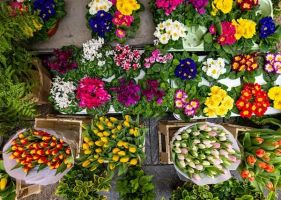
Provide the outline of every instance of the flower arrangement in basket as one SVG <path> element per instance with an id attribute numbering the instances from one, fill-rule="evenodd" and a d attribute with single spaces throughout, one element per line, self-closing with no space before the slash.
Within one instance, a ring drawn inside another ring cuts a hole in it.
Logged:
<path id="1" fill-rule="evenodd" d="M 93 120 L 91 126 L 86 127 L 83 136 L 83 154 L 81 157 L 81 162 L 82 166 L 91 170 L 91 171 L 95 170 L 98 166 L 102 165 L 106 165 L 109 171 L 110 170 L 118 169 L 118 175 L 121 175 L 127 172 L 129 166 L 133 166 L 140 165 L 144 157 L 143 146 L 144 148 L 145 129 L 139 124 L 138 120 L 134 121 L 129 115 L 125 115 L 125 119 L 119 120 L 113 117 L 108 118 L 103 116 Z"/>
<path id="2" fill-rule="evenodd" d="M 91 0 L 87 7 L 88 8 L 87 17 L 88 25 L 91 30 L 94 37 L 100 37 L 105 38 L 106 41 L 116 41 L 124 42 L 128 38 L 133 37 L 136 31 L 138 30 L 140 22 L 140 18 L 139 13 L 142 9 L 142 5 L 136 0 L 129 1 L 123 0 Z"/>
<path id="3" fill-rule="evenodd" d="M 237 143 L 233 136 L 225 129 L 219 125 L 208 123 L 196 123 L 180 129 L 178 131 L 174 136 L 171 142 L 172 159 L 176 169 L 181 179 L 185 180 L 189 179 L 198 185 L 215 184 L 227 180 L 231 177 L 230 170 L 235 170 L 238 166 L 240 162 L 240 151 Z"/>
<path id="4" fill-rule="evenodd" d="M 71 148 L 69 144 L 63 139 L 61 139 L 53 132 L 49 130 L 25 129 L 18 132 L 4 147 L 3 151 L 4 165 L 7 172 L 11 176 L 20 180 L 25 180 L 27 183 L 45 185 L 54 183 L 58 181 L 62 176 L 66 174 L 73 165 L 74 161 Z"/>

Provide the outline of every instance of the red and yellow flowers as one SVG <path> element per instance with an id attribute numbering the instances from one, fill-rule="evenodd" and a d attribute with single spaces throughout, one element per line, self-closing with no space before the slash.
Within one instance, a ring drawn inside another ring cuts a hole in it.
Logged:
<path id="1" fill-rule="evenodd" d="M 62 140 L 55 137 L 44 131 L 28 129 L 19 134 L 18 137 L 13 140 L 11 147 L 7 151 L 7 153 L 11 153 L 10 158 L 16 160 L 17 164 L 14 168 L 23 168 L 24 173 L 27 173 L 34 168 L 39 167 L 39 171 L 47 167 L 52 170 L 56 168 L 57 173 L 61 173 L 66 169 L 72 167 L 73 161 L 69 145 Z"/>
<path id="2" fill-rule="evenodd" d="M 249 118 L 254 114 L 258 116 L 263 116 L 264 114 L 267 110 L 270 105 L 270 103 L 266 92 L 262 90 L 260 85 L 258 84 L 248 83 L 246 84 L 245 84 L 242 91 L 241 90 L 241 95 L 239 99 L 237 100 L 236 105 L 240 112 L 241 117 L 244 117 Z"/>
<path id="3" fill-rule="evenodd" d="M 253 7 L 257 6 L 258 4 L 258 0 L 237 0 L 237 3 L 241 10 L 245 11 L 253 9 Z"/>
<path id="4" fill-rule="evenodd" d="M 231 45 L 235 43 L 236 41 L 235 35 L 236 33 L 236 28 L 232 23 L 227 21 L 223 21 L 222 23 L 221 21 L 221 26 L 222 30 L 220 35 L 218 36 L 217 41 L 220 45 L 224 46 L 225 45 Z M 212 35 L 216 35 L 217 33 L 217 31 L 214 25 L 211 25 L 209 29 L 209 31 Z"/>
<path id="5" fill-rule="evenodd" d="M 255 56 L 254 54 L 251 54 L 247 55 L 236 55 L 232 60 L 232 70 L 239 72 L 244 71 L 252 71 L 258 68 L 258 64 L 255 58 Z"/>

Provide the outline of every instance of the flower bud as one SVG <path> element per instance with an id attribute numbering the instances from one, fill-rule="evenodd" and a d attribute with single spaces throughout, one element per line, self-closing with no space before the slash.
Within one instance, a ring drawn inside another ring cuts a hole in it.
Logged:
<path id="1" fill-rule="evenodd" d="M 200 135 L 200 132 L 199 131 L 195 131 L 194 133 L 193 131 L 193 135 L 196 136 Z"/>
<path id="2" fill-rule="evenodd" d="M 226 141 L 227 140 L 226 136 L 219 136 L 219 140 L 222 141 Z"/>
<path id="3" fill-rule="evenodd" d="M 196 169 L 200 171 L 203 170 L 203 166 L 201 165 L 196 165 Z"/>
<path id="4" fill-rule="evenodd" d="M 202 165 L 205 166 L 210 166 L 210 162 L 206 161 L 203 161 Z"/>
<path id="5" fill-rule="evenodd" d="M 177 147 L 173 150 L 178 154 L 180 154 L 181 153 L 181 149 Z"/>
<path id="6" fill-rule="evenodd" d="M 219 136 L 225 136 L 227 134 L 223 131 L 219 133 Z"/>
<path id="7" fill-rule="evenodd" d="M 209 126 L 206 124 L 202 124 L 204 125 L 200 125 L 199 128 L 200 130 L 204 130 Z"/>
<path id="8" fill-rule="evenodd" d="M 221 170 L 224 168 L 219 164 L 220 165 L 216 165 L 217 168 Z"/>
<path id="9" fill-rule="evenodd" d="M 189 173 L 193 174 L 195 172 L 193 168 L 189 168 L 188 171 Z"/>
<path id="10" fill-rule="evenodd" d="M 205 149 L 207 147 L 203 144 L 199 144 L 198 147 L 201 149 Z"/>
<path id="11" fill-rule="evenodd" d="M 177 155 L 179 160 L 184 160 L 184 155 L 183 154 L 179 154 Z"/>
<path id="12" fill-rule="evenodd" d="M 174 146 L 179 147 L 180 147 L 181 143 L 179 141 L 175 141 L 174 144 Z"/>
<path id="13" fill-rule="evenodd" d="M 235 150 L 232 148 L 228 148 L 227 151 L 228 153 L 233 154 L 235 153 Z"/>
<path id="14" fill-rule="evenodd" d="M 221 147 L 220 143 L 213 143 L 213 147 L 216 149 L 219 149 Z"/>
<path id="15" fill-rule="evenodd" d="M 189 138 L 189 134 L 185 132 L 185 133 L 182 134 L 182 138 L 184 139 L 188 139 Z"/>
<path id="16" fill-rule="evenodd" d="M 212 128 L 211 127 L 208 127 L 204 130 L 208 132 L 212 131 Z"/>
<path id="17" fill-rule="evenodd" d="M 187 154 L 188 153 L 188 149 L 186 148 L 182 148 L 181 151 L 182 154 Z"/>
<path id="18" fill-rule="evenodd" d="M 185 142 L 181 142 L 181 145 L 179 146 L 186 148 L 184 147 L 188 147 L 187 146 L 186 140 Z"/>
<path id="19" fill-rule="evenodd" d="M 196 165 L 200 164 L 200 161 L 198 160 L 194 160 L 194 162 Z"/>
<path id="20" fill-rule="evenodd" d="M 200 140 L 196 139 L 193 141 L 193 144 L 199 144 L 200 142 Z"/>
<path id="21" fill-rule="evenodd" d="M 201 159 L 205 159 L 206 157 L 204 154 L 200 154 L 199 157 Z"/>
<path id="22" fill-rule="evenodd" d="M 211 129 L 215 131 L 219 130 L 220 129 L 216 126 L 215 126 Z"/>
<path id="23" fill-rule="evenodd" d="M 218 134 L 214 131 L 210 131 L 212 132 L 208 132 L 208 135 L 212 137 L 218 136 L 216 135 Z"/>
<path id="24" fill-rule="evenodd" d="M 176 140 L 180 141 L 182 139 L 181 136 L 182 135 L 177 135 L 176 138 Z"/>
<path id="25" fill-rule="evenodd" d="M 194 163 L 193 162 L 189 162 L 188 165 L 193 168 L 195 168 L 196 167 Z"/>
<path id="26" fill-rule="evenodd" d="M 193 146 L 191 149 L 191 150 L 196 151 L 198 150 L 198 147 L 197 146 Z"/>
<path id="27" fill-rule="evenodd" d="M 210 150 L 206 150 L 205 153 L 206 154 L 208 155 L 212 153 L 211 152 Z"/>
<path id="28" fill-rule="evenodd" d="M 219 151 L 221 153 L 219 154 L 227 157 L 228 156 L 228 152 L 226 150 L 222 149 Z"/>
<path id="29" fill-rule="evenodd" d="M 237 161 L 237 158 L 235 156 L 229 155 L 228 157 L 230 161 L 235 162 Z"/>
<path id="30" fill-rule="evenodd" d="M 211 152 L 212 155 L 214 156 L 218 156 L 219 155 L 219 151 L 215 149 L 214 148 Z"/>
<path id="31" fill-rule="evenodd" d="M 180 160 L 182 161 L 179 161 L 179 165 L 181 168 L 185 168 L 186 166 L 186 164 L 184 160 Z"/>
<path id="32" fill-rule="evenodd" d="M 188 134 L 192 132 L 192 130 L 190 129 L 186 129 L 184 132 Z"/>

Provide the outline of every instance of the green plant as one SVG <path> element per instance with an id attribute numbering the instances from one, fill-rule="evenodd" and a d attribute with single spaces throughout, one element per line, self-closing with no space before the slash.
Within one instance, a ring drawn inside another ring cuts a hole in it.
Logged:
<path id="1" fill-rule="evenodd" d="M 35 116 L 35 110 L 32 98 L 27 88 L 27 84 L 20 82 L 16 81 L 13 77 L 15 73 L 15 71 L 11 66 L 5 69 L 0 68 L 0 120 L 2 123 L 0 124 L 0 133 L 1 135 L 5 134 L 6 129 L 13 126 L 17 121 L 27 118 Z M 5 129 L 1 129 L 5 127 Z"/>
<path id="2" fill-rule="evenodd" d="M 14 200 L 16 195 L 15 184 L 14 182 L 8 175 L 5 171 L 3 164 L 3 160 L 1 160 L 0 163 L 0 180 L 1 178 L 0 184 L 1 188 L 0 189 L 0 198 L 3 200 Z"/>
<path id="3" fill-rule="evenodd" d="M 224 182 L 220 184 L 212 185 L 199 186 L 194 184 L 190 182 L 186 182 L 183 186 L 178 188 L 174 191 L 173 191 L 171 199 L 174 200 L 223 200 L 227 199 L 236 200 L 260 200 L 264 199 L 262 193 L 258 192 L 256 192 L 252 186 L 250 184 L 241 182 L 235 179 L 231 179 L 229 180 Z"/>
<path id="4" fill-rule="evenodd" d="M 99 191 L 107 191 L 110 187 L 110 182 L 112 178 L 112 174 L 100 169 L 96 169 L 95 171 L 91 171 L 87 169 L 77 165 L 75 165 L 71 171 L 63 177 L 58 186 L 56 190 L 56 195 L 69 200 L 100 200 L 107 199 L 103 196 L 99 195 Z"/>
<path id="5" fill-rule="evenodd" d="M 152 182 L 152 176 L 147 176 L 144 171 L 140 168 L 138 167 L 134 167 L 136 168 L 130 168 L 127 173 L 118 179 L 116 184 L 116 190 L 117 190 L 119 194 L 119 198 L 122 200 L 153 200 L 155 197 L 154 186 Z"/>

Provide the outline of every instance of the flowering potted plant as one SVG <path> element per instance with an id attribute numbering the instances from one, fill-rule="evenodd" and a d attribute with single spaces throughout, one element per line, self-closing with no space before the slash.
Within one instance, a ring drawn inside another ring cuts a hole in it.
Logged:
<path id="1" fill-rule="evenodd" d="M 131 1 L 119 0 L 91 0 L 87 7 L 88 11 L 86 17 L 87 17 L 88 25 L 91 30 L 94 37 L 101 37 L 108 41 L 114 41 L 125 42 L 127 38 L 133 37 L 135 33 L 139 28 L 140 20 L 139 12 L 142 11 L 142 5 L 136 0 Z"/>
<path id="2" fill-rule="evenodd" d="M 271 88 L 270 88 L 268 92 L 268 95 L 269 99 L 273 101 L 273 105 L 272 107 L 276 109 L 281 110 L 281 86 L 275 86 Z"/>
<path id="3" fill-rule="evenodd" d="M 92 171 L 96 169 L 100 166 L 106 165 L 109 170 L 113 170 L 118 169 L 118 175 L 124 174 L 128 169 L 128 167 L 133 166 L 140 165 L 144 157 L 143 147 L 144 143 L 144 137 L 145 129 L 139 124 L 138 119 L 135 122 L 128 114 L 121 121 L 113 117 L 108 118 L 103 116 L 93 120 L 92 125 L 86 127 L 83 137 L 83 154 L 80 161 L 83 167 L 90 169 Z"/>
<path id="4" fill-rule="evenodd" d="M 281 140 L 280 131 L 281 124 L 280 120 L 272 119 L 265 119 L 259 122 L 262 124 L 268 123 L 276 125 L 280 129 L 255 129 L 245 132 L 238 138 L 240 142 L 243 146 L 244 155 L 243 156 L 243 161 L 239 169 L 241 176 L 245 181 L 249 181 L 257 190 L 263 192 L 265 187 L 269 190 L 268 194 L 267 199 L 276 199 L 276 190 L 280 185 L 280 168 L 279 168 L 281 156 L 280 151 Z"/>
<path id="5" fill-rule="evenodd" d="M 281 54 L 279 53 L 271 53 L 269 52 L 264 55 L 264 61 L 263 70 L 264 68 L 263 78 L 267 83 L 268 84 L 274 83 L 277 79 L 279 75 L 280 77 L 281 71 Z"/>
<path id="6" fill-rule="evenodd" d="M 51 37 L 56 33 L 59 23 L 60 20 L 66 15 L 65 8 L 65 4 L 64 0 L 21 0 L 21 3 L 22 2 L 28 6 L 30 10 L 32 10 L 35 12 L 37 12 L 43 23 L 43 26 L 41 30 L 37 33 L 33 39 L 33 40 L 37 41 L 41 41 L 46 40 Z"/>
<path id="7" fill-rule="evenodd" d="M 234 170 L 239 166 L 240 151 L 235 139 L 228 131 L 221 126 L 209 123 L 195 123 L 178 130 L 171 141 L 172 151 L 172 159 L 177 171 L 180 175 L 181 178 L 185 180 L 190 179 L 195 183 L 199 185 L 212 184 L 222 182 L 231 178 L 230 171 L 228 170 Z"/>

